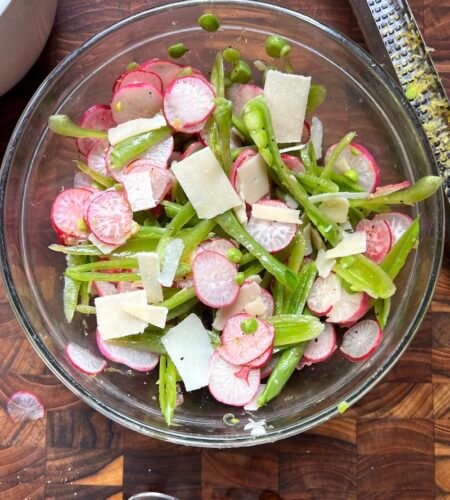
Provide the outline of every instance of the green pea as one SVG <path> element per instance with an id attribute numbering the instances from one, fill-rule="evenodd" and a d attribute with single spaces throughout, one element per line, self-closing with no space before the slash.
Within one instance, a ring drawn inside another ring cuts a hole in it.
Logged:
<path id="1" fill-rule="evenodd" d="M 183 43 L 172 44 L 168 49 L 168 55 L 174 59 L 178 59 L 185 55 L 188 49 L 186 47 Z"/>
<path id="2" fill-rule="evenodd" d="M 231 261 L 235 263 L 240 263 L 242 257 L 242 253 L 236 248 L 230 248 L 227 252 L 227 258 Z"/>
<path id="3" fill-rule="evenodd" d="M 204 30 L 208 32 L 214 32 L 218 30 L 220 26 L 220 21 L 216 15 L 209 13 L 205 13 L 198 18 L 198 23 L 200 27 Z"/>
<path id="4" fill-rule="evenodd" d="M 131 71 L 135 70 L 139 68 L 139 64 L 138 63 L 133 61 L 128 64 L 126 68 L 128 70 L 126 71 Z"/>
<path id="5" fill-rule="evenodd" d="M 251 334 L 255 332 L 258 328 L 258 323 L 256 319 L 254 318 L 248 318 L 250 319 L 243 320 L 240 325 L 241 329 L 244 334 Z"/>
<path id="6" fill-rule="evenodd" d="M 238 272 L 235 278 L 235 282 L 240 286 L 244 283 L 245 279 L 245 274 L 242 272 Z"/>
<path id="7" fill-rule="evenodd" d="M 281 37 L 276 35 L 272 35 L 267 37 L 265 43 L 265 48 L 266 52 L 270 57 L 277 58 L 286 56 L 290 52 L 291 48 L 287 42 Z"/>
<path id="8" fill-rule="evenodd" d="M 245 61 L 239 60 L 234 66 L 230 76 L 232 81 L 235 83 L 239 83 L 244 84 L 250 80 L 252 76 L 251 68 Z"/>
<path id="9" fill-rule="evenodd" d="M 223 51 L 223 58 L 226 62 L 233 63 L 237 63 L 240 59 L 240 52 L 236 49 L 229 47 Z"/>
<path id="10" fill-rule="evenodd" d="M 358 173 L 354 170 L 353 169 L 349 169 L 344 172 L 344 176 L 351 180 L 352 181 L 357 182 L 359 178 L 359 177 Z"/>

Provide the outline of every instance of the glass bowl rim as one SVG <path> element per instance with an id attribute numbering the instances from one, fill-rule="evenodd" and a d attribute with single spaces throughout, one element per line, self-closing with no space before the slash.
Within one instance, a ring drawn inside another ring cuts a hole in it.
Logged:
<path id="1" fill-rule="evenodd" d="M 329 407 L 299 423 L 298 422 L 261 436 L 200 436 L 164 429 L 146 424 L 123 414 L 104 404 L 67 373 L 53 355 L 46 347 L 31 324 L 24 308 L 16 292 L 7 256 L 5 233 L 6 208 L 5 203 L 5 190 L 16 147 L 20 142 L 24 130 L 32 113 L 37 109 L 49 84 L 56 80 L 63 71 L 83 53 L 109 35 L 128 25 L 157 13 L 183 7 L 212 5 L 210 1 L 200 0 L 180 0 L 141 11 L 117 22 L 91 37 L 60 62 L 44 80 L 35 92 L 21 115 L 8 144 L 0 171 L 0 201 L 3 223 L 0 228 L 0 259 L 2 263 L 2 274 L 10 304 L 27 337 L 35 350 L 56 377 L 76 395 L 93 408 L 112 420 L 131 429 L 151 437 L 179 444 L 215 448 L 249 446 L 271 442 L 303 432 L 330 419 L 339 413 L 337 407 Z M 345 35 L 317 20 L 287 8 L 254 0 L 220 0 L 218 4 L 239 5 L 268 10 L 280 14 L 296 18 L 322 31 L 363 63 L 389 90 L 402 105 L 415 126 L 416 132 L 424 148 L 434 174 L 439 175 L 433 154 L 421 125 L 411 106 L 392 78 L 385 71 L 366 51 Z M 414 316 L 410 329 L 405 333 L 397 348 L 368 380 L 349 391 L 345 401 L 351 406 L 373 388 L 395 364 L 408 346 L 418 329 L 431 301 L 435 289 L 444 251 L 444 213 L 443 194 L 437 193 L 438 222 L 437 251 L 422 301 Z"/>

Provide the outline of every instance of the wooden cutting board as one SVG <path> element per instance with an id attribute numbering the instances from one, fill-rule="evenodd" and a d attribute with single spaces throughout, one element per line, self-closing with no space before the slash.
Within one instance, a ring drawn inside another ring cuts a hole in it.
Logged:
<path id="1" fill-rule="evenodd" d="M 433 303 L 420 331 L 401 360 L 383 381 L 343 417 L 334 420 L 303 435 L 266 446 L 230 451 L 204 450 L 177 446 L 143 437 L 108 420 L 88 407 L 56 380 L 33 351 L 15 319 L 0 284 L 0 498 L 13 500 L 50 498 L 121 499 L 142 491 L 159 491 L 175 495 L 183 499 L 283 499 L 450 498 L 450 261 L 447 255 Z M 18 117 L 37 86 L 57 63 L 89 37 L 116 21 L 157 3 L 149 0 L 60 0 L 53 32 L 38 62 L 22 82 L 0 100 L 0 155 L 2 155 Z M 435 49 L 433 57 L 450 93 L 450 0 L 414 0 L 412 6 L 429 46 Z M 363 44 L 362 36 L 346 0 L 279 0 L 278 4 L 292 8 L 325 22 Z M 7 399 L 15 390 L 30 389 L 41 397 L 47 409 L 46 417 L 40 421 L 17 425 L 11 422 L 4 410 Z"/>

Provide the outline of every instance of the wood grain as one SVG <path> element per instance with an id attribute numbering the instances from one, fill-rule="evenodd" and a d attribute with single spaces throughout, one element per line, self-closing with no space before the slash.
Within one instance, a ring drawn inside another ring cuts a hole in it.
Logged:
<path id="1" fill-rule="evenodd" d="M 0 492 L 1 500 L 81 499 L 118 500 L 143 491 L 160 491 L 175 495 L 183 500 L 193 500 L 368 499 L 450 499 L 450 256 L 447 252 L 432 305 L 421 328 L 401 360 L 382 382 L 343 416 L 294 438 L 260 447 L 237 450 L 205 450 L 183 447 L 149 439 L 108 420 L 88 407 L 58 382 L 38 358 L 24 336 L 8 304 L 4 288 L 0 285 Z M 39 84 L 66 55 L 100 30 L 129 15 L 156 4 L 157 0 L 60 0 L 52 34 L 40 58 L 24 79 L 0 100 L 0 155 L 4 151 L 17 119 Z M 435 49 L 433 56 L 448 92 L 450 88 L 450 0 L 411 0 L 411 4 L 428 45 Z M 364 41 L 346 0 L 281 0 L 278 4 L 300 11 L 334 27 L 364 46 Z M 33 390 L 47 407 L 45 419 L 15 425 L 4 410 L 9 395 L 20 389 Z"/>

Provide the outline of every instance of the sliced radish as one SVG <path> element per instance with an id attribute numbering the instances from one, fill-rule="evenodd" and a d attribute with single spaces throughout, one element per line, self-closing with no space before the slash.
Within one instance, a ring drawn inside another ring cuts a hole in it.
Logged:
<path id="1" fill-rule="evenodd" d="M 243 108 L 248 101 L 259 95 L 263 93 L 263 89 L 261 87 L 251 84 L 233 84 L 228 88 L 227 93 L 228 98 L 232 101 L 232 112 L 236 117 L 240 117 Z"/>
<path id="2" fill-rule="evenodd" d="M 392 236 L 392 245 L 396 243 L 407 229 L 412 224 L 413 220 L 409 215 L 403 213 L 397 212 L 388 212 L 390 213 L 377 214 L 374 218 L 374 220 L 382 220 L 388 223 Z"/>
<path id="3" fill-rule="evenodd" d="M 124 176 L 133 173 L 150 172 L 151 181 L 154 200 L 158 205 L 172 189 L 174 181 L 174 177 L 171 171 L 158 168 L 154 166 L 146 160 L 136 160 L 128 165 L 127 167 L 120 172 L 120 182 L 123 182 Z"/>
<path id="4" fill-rule="evenodd" d="M 85 188 L 90 190 L 92 187 L 92 178 L 82 172 L 76 172 L 74 176 L 73 187 L 76 188 Z"/>
<path id="5" fill-rule="evenodd" d="M 257 154 L 254 150 L 250 148 L 245 148 L 239 155 L 234 162 L 230 172 L 230 180 L 233 186 L 238 193 L 239 191 L 237 184 L 237 173 L 239 168 L 249 159 L 253 157 Z"/>
<path id="6" fill-rule="evenodd" d="M 366 248 L 365 255 L 370 259 L 377 263 L 380 263 L 388 253 L 392 243 L 392 236 L 389 223 L 384 220 L 378 219 L 371 220 L 363 219 L 356 226 L 356 231 L 364 231 L 366 234 Z"/>
<path id="7" fill-rule="evenodd" d="M 386 195 L 395 192 L 405 189 L 411 186 L 411 183 L 408 181 L 403 181 L 399 183 L 398 183 L 381 186 L 376 188 L 376 189 L 373 195 L 374 197 Z"/>
<path id="8" fill-rule="evenodd" d="M 156 74 L 151 72 L 138 69 L 123 73 L 116 81 L 113 88 L 114 93 L 118 90 L 123 87 L 131 84 L 142 83 L 146 83 L 150 84 L 162 93 L 163 89 L 162 79 Z"/>
<path id="9" fill-rule="evenodd" d="M 109 105 L 95 105 L 91 107 L 84 113 L 79 122 L 81 127 L 99 130 L 108 130 L 108 129 L 116 126 L 116 122 L 115 122 Z M 77 140 L 77 146 L 79 150 L 83 155 L 87 155 L 89 150 L 97 139 L 81 138 Z"/>
<path id="10" fill-rule="evenodd" d="M 371 356 L 376 350 L 380 344 L 383 337 L 383 333 L 377 321 L 371 320 L 364 320 L 354 325 L 345 332 L 340 348 L 345 357 L 350 360 L 355 362 L 364 360 Z"/>
<path id="11" fill-rule="evenodd" d="M 45 413 L 45 410 L 43 405 L 36 395 L 26 391 L 18 391 L 11 396 L 7 403 L 7 412 L 13 422 L 18 423 L 31 420 L 37 420 L 44 417 Z"/>
<path id="12" fill-rule="evenodd" d="M 179 73 L 182 68 L 181 66 L 170 61 L 163 60 L 157 59 L 152 59 L 141 64 L 140 69 L 154 73 L 159 76 L 162 82 L 164 91 L 172 82 L 172 81 L 176 79 Z"/>
<path id="13" fill-rule="evenodd" d="M 281 250 L 287 247 L 291 242 L 295 236 L 297 225 L 292 223 L 284 223 L 266 220 L 258 219 L 251 216 L 246 226 L 247 232 L 260 244 L 267 250 L 273 253 Z M 286 204 L 277 200 L 260 200 L 257 204 L 264 204 L 272 206 L 287 208 Z"/>
<path id="14" fill-rule="evenodd" d="M 132 292 L 137 290 L 144 289 L 142 282 L 126 282 L 120 281 L 122 282 L 118 282 L 117 288 L 117 292 L 120 293 Z"/>
<path id="15" fill-rule="evenodd" d="M 101 372 L 106 366 L 106 361 L 94 355 L 89 350 L 78 345 L 70 341 L 65 348 L 66 356 L 73 366 L 83 372 L 89 375 L 95 375 Z"/>
<path id="16" fill-rule="evenodd" d="M 124 243 L 132 233 L 133 225 L 133 212 L 124 192 L 110 191 L 106 191 L 94 197 L 88 207 L 87 216 L 87 222 L 93 234 L 101 241 L 110 245 L 119 245 Z"/>
<path id="17" fill-rule="evenodd" d="M 246 366 L 250 368 L 260 368 L 269 362 L 272 356 L 273 352 L 273 348 L 271 345 L 262 355 L 249 362 L 244 366 Z"/>
<path id="18" fill-rule="evenodd" d="M 214 91 L 210 84 L 197 76 L 188 76 L 177 79 L 170 84 L 165 93 L 163 106 L 165 115 L 168 122 L 175 130 L 188 133 L 194 133 L 200 131 L 203 127 L 205 122 L 214 110 L 215 106 L 214 100 L 215 96 Z"/>
<path id="19" fill-rule="evenodd" d="M 347 292 L 344 287 L 341 287 L 341 298 L 332 308 L 328 314 L 327 322 L 335 323 L 345 325 L 352 324 L 357 321 L 367 313 L 370 303 L 369 297 L 365 292 L 349 293 Z"/>
<path id="20" fill-rule="evenodd" d="M 103 281 L 95 281 L 94 284 L 95 290 L 98 295 L 98 296 L 102 296 L 111 295 L 118 293 L 118 290 L 115 284 L 111 282 Z"/>
<path id="21" fill-rule="evenodd" d="M 172 136 L 170 136 L 162 141 L 158 143 L 153 147 L 143 154 L 140 158 L 147 161 L 152 164 L 152 166 L 162 169 L 167 169 L 169 165 L 169 160 L 173 152 L 174 148 L 174 140 Z"/>
<path id="22" fill-rule="evenodd" d="M 260 372 L 257 368 L 249 371 L 247 379 L 243 379 L 236 376 L 236 374 L 242 367 L 230 364 L 225 360 L 216 352 L 211 359 L 210 365 L 209 390 L 213 397 L 220 402 L 230 405 L 237 406 L 243 406 L 250 402 L 258 391 L 260 380 Z"/>
<path id="23" fill-rule="evenodd" d="M 203 143 L 199 141 L 198 141 L 191 143 L 186 149 L 183 154 L 181 159 L 184 159 L 196 152 L 199 151 L 205 147 Z"/>
<path id="24" fill-rule="evenodd" d="M 199 246 L 194 253 L 193 259 L 200 253 L 207 250 L 216 252 L 228 258 L 226 253 L 231 249 L 236 249 L 237 245 L 231 241 L 225 238 L 216 237 L 203 241 Z"/>
<path id="25" fill-rule="evenodd" d="M 323 332 L 316 338 L 309 341 L 305 349 L 303 356 L 303 360 L 307 363 L 316 363 L 324 361 L 330 357 L 336 349 L 336 333 L 334 328 L 331 324 L 327 324 Z"/>
<path id="26" fill-rule="evenodd" d="M 89 167 L 93 170 L 102 174 L 102 175 L 109 176 L 109 173 L 106 164 L 106 155 L 108 151 L 108 141 L 104 140 L 97 140 L 92 146 L 89 151 L 87 155 L 87 163 Z"/>
<path id="27" fill-rule="evenodd" d="M 235 376 L 239 378 L 247 381 L 248 378 L 251 370 L 252 369 L 248 366 L 241 366 L 238 372 L 235 373 Z"/>
<path id="28" fill-rule="evenodd" d="M 330 273 L 327 278 L 318 277 L 315 281 L 312 287 L 309 295 L 307 301 L 308 308 L 314 313 L 319 316 L 326 315 L 341 298 L 341 290 L 342 288 L 339 280 L 334 273 Z"/>
<path id="29" fill-rule="evenodd" d="M 118 124 L 139 118 L 148 118 L 152 117 L 162 109 L 162 102 L 163 100 L 161 92 L 152 85 L 147 83 L 138 83 L 124 86 L 115 92 L 112 100 L 111 107 L 114 119 Z"/>
<path id="30" fill-rule="evenodd" d="M 274 311 L 274 301 L 271 293 L 266 290 L 263 288 L 261 288 L 261 298 L 264 303 L 266 307 L 266 311 L 265 312 L 262 316 L 262 318 L 266 318 L 272 316 Z"/>
<path id="31" fill-rule="evenodd" d="M 227 321 L 221 337 L 221 344 L 217 350 L 224 359 L 233 364 L 238 365 L 246 365 L 265 354 L 268 349 L 272 347 L 274 336 L 274 328 L 262 319 L 256 319 L 258 327 L 254 333 L 246 334 L 242 331 L 241 324 L 244 321 L 253 317 L 249 315 L 242 313 L 234 316 Z"/>
<path id="32" fill-rule="evenodd" d="M 97 329 L 96 338 L 98 347 L 103 356 L 108 360 L 128 366 L 128 367 L 137 371 L 146 372 L 151 371 L 158 364 L 159 356 L 151 352 L 124 346 L 114 345 L 103 340 Z"/>
<path id="33" fill-rule="evenodd" d="M 177 151 L 173 151 L 169 158 L 168 162 L 168 166 L 169 168 L 171 167 L 173 162 L 177 162 L 182 160 L 183 158 L 183 154 Z"/>
<path id="34" fill-rule="evenodd" d="M 285 165 L 291 170 L 295 172 L 305 172 L 305 168 L 301 160 L 295 156 L 284 153 L 281 157 Z"/>
<path id="35" fill-rule="evenodd" d="M 267 364 L 266 364 L 262 367 L 261 368 L 261 379 L 264 379 L 270 376 L 280 357 L 279 353 L 272 356 L 272 357 Z"/>
<path id="36" fill-rule="evenodd" d="M 87 238 L 89 233 L 85 226 L 84 220 L 85 208 L 92 197 L 91 190 L 84 188 L 71 188 L 60 193 L 54 200 L 51 210 L 51 222 L 54 229 L 57 234 L 63 237 L 69 236 L 79 238 Z"/>
<path id="37" fill-rule="evenodd" d="M 237 298 L 239 291 L 239 286 L 235 280 L 237 273 L 237 267 L 224 256 L 214 251 L 206 250 L 197 255 L 192 264 L 192 270 L 196 294 L 201 302 L 211 307 L 220 308 L 229 305 Z"/>
<path id="38" fill-rule="evenodd" d="M 339 157 L 336 163 L 338 166 L 340 161 L 346 167 L 356 171 L 358 175 L 358 183 L 363 190 L 369 192 L 374 192 L 377 187 L 378 187 L 380 178 L 380 172 L 375 160 L 369 151 L 360 144 L 352 143 L 351 145 L 347 146 L 339 156 Z M 328 150 L 325 157 L 325 162 L 327 162 L 331 153 L 334 149 L 336 145 L 332 145 Z"/>
<path id="39" fill-rule="evenodd" d="M 260 384 L 260 385 L 256 394 L 252 400 L 247 404 L 244 406 L 244 410 L 249 411 L 257 411 L 259 408 L 258 403 L 258 399 L 259 397 L 263 392 L 266 386 L 266 384 Z"/>

